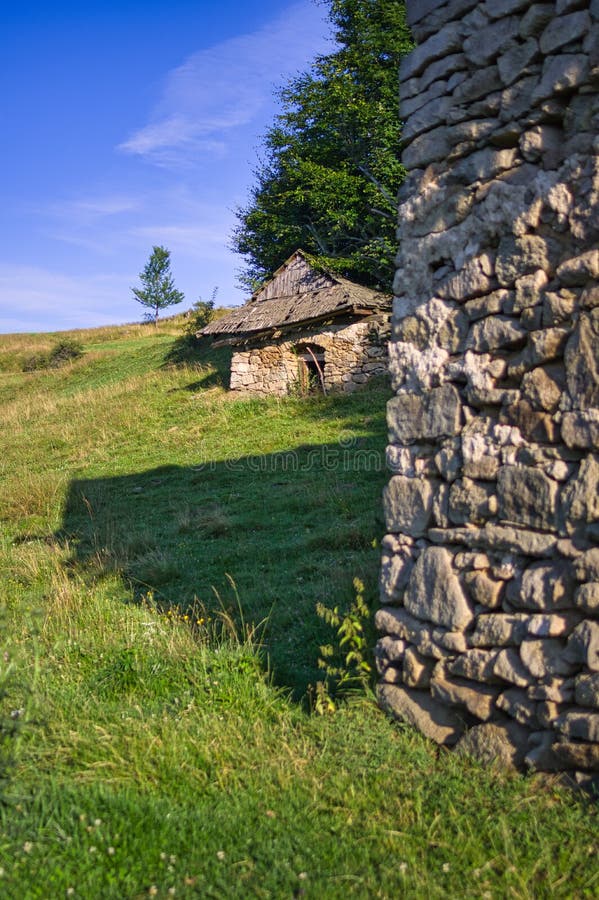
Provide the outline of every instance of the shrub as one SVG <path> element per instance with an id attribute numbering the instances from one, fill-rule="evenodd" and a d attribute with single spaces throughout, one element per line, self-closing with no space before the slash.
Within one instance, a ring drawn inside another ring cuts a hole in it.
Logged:
<path id="1" fill-rule="evenodd" d="M 23 364 L 23 371 L 27 372 L 45 368 L 57 368 L 67 363 L 75 360 L 79 358 L 83 355 L 83 346 L 79 343 L 71 339 L 65 338 L 56 343 L 48 353 L 39 353 L 26 358 Z"/>
<path id="2" fill-rule="evenodd" d="M 83 355 L 83 348 L 81 344 L 71 339 L 61 339 L 51 350 L 48 357 L 50 367 L 56 367 L 79 358 Z"/>
<path id="3" fill-rule="evenodd" d="M 187 325 L 185 331 L 189 337 L 195 337 L 196 333 L 210 323 L 214 317 L 215 311 L 215 300 L 219 289 L 215 287 L 212 292 L 210 300 L 204 300 L 201 298 L 194 303 L 190 311 Z"/>

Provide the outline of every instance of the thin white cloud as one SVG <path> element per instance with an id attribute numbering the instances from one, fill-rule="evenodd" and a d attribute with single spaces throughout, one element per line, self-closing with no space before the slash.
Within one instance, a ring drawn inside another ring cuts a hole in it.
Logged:
<path id="1" fill-rule="evenodd" d="M 102 193 L 85 194 L 75 199 L 65 199 L 44 204 L 37 202 L 23 205 L 22 209 L 24 213 L 39 218 L 59 221 L 64 220 L 75 226 L 81 225 L 96 224 L 101 220 L 125 215 L 137 212 L 141 207 L 141 199 L 139 195 L 128 194 Z"/>
<path id="2" fill-rule="evenodd" d="M 167 75 L 161 98 L 148 124 L 134 133 L 118 147 L 123 151 L 139 155 L 159 165 L 171 165 L 185 162 L 189 156 L 208 155 L 224 153 L 230 133 L 251 123 L 270 105 L 274 86 L 296 72 L 305 69 L 308 61 L 329 48 L 328 30 L 322 9 L 309 0 L 292 4 L 280 17 L 253 33 L 233 38 L 194 54 Z"/>
<path id="3" fill-rule="evenodd" d="M 102 194 L 98 193 L 81 197 L 77 199 L 51 203 L 43 207 L 37 206 L 31 210 L 41 234 L 52 239 L 91 251 L 104 257 L 118 246 L 119 236 L 124 224 L 137 214 L 143 214 L 144 197 L 126 194 Z"/>
<path id="4" fill-rule="evenodd" d="M 232 219 L 223 223 L 214 221 L 208 225 L 186 224 L 156 224 L 142 226 L 132 229 L 131 233 L 150 241 L 158 240 L 174 251 L 193 251 L 200 257 L 210 253 L 211 259 L 220 254 L 224 260 L 230 256 L 226 248 L 226 243 L 229 237 L 233 223 Z"/>
<path id="5" fill-rule="evenodd" d="M 137 197 L 122 195 L 110 195 L 108 196 L 101 196 L 78 200 L 71 205 L 71 212 L 75 213 L 79 212 L 86 215 L 101 217 L 106 217 L 119 215 L 137 210 L 140 204 Z"/>
<path id="6" fill-rule="evenodd" d="M 205 257 L 207 253 L 222 260 L 230 258 L 227 248 L 236 217 L 231 209 L 220 203 L 211 203 L 198 199 L 195 191 L 183 182 L 162 190 L 140 192 L 137 196 L 97 195 L 52 205 L 43 211 L 48 221 L 46 232 L 52 239 L 88 250 L 102 257 L 118 255 L 123 247 L 140 248 L 154 244 L 165 244 L 172 250 L 191 252 L 200 258 Z"/>
<path id="7" fill-rule="evenodd" d="M 123 297 L 128 293 L 128 281 L 126 276 L 102 275 L 80 277 L 64 275 L 41 267 L 0 264 L 0 332 L 46 330 L 50 318 L 52 330 L 82 327 L 91 324 L 108 324 L 122 318 Z"/>

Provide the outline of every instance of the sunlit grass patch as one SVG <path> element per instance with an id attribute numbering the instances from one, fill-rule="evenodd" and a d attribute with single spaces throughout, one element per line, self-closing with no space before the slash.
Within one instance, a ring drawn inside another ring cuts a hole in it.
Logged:
<path id="1" fill-rule="evenodd" d="M 595 896 L 599 881 L 592 807 L 554 782 L 502 772 L 442 752 L 411 729 L 388 720 L 367 697 L 337 702 L 334 715 L 312 715 L 305 690 L 320 674 L 319 647 L 335 640 L 335 632 L 316 613 L 317 602 L 351 616 L 355 577 L 362 579 L 365 610 L 377 604 L 381 489 L 387 476 L 379 465 L 386 438 L 384 385 L 350 397 L 239 399 L 222 388 L 223 361 L 204 352 L 199 364 L 173 363 L 172 322 L 153 335 L 145 326 L 85 334 L 86 357 L 67 371 L 0 377 L 0 426 L 11 436 L 2 458 L 0 545 L 1 645 L 16 673 L 6 713 L 25 708 L 5 805 L 0 807 L 0 896 L 13 900 L 65 898 L 230 897 L 540 897 Z"/>

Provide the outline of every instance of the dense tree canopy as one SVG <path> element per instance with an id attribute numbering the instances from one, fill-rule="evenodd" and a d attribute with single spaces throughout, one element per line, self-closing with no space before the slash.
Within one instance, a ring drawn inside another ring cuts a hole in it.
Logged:
<path id="1" fill-rule="evenodd" d="M 282 109 L 264 138 L 264 153 L 247 206 L 240 209 L 232 247 L 247 259 L 241 282 L 252 289 L 267 277 L 296 249 L 303 248 L 320 266 L 365 284 L 388 289 L 391 283 L 395 248 L 396 193 L 404 173 L 399 160 L 400 126 L 398 103 L 398 67 L 401 56 L 409 50 L 412 42 L 405 21 L 405 3 L 398 0 L 326 0 L 336 43 L 334 52 L 317 58 L 310 71 L 292 80 L 278 93 Z"/>

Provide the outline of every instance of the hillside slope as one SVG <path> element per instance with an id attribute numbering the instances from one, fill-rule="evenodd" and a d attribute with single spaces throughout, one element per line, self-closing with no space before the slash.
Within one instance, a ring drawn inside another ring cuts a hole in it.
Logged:
<path id="1" fill-rule="evenodd" d="M 357 395 L 259 400 L 226 392 L 227 353 L 192 349 L 180 340 L 180 323 L 154 329 L 143 326 L 78 333 L 86 354 L 64 368 L 24 373 L 19 369 L 30 348 L 51 345 L 47 336 L 0 337 L 0 417 L 3 439 L 0 474 L 0 571 L 4 660 L 0 684 L 1 764 L 15 755 L 1 810 L 0 891 L 8 898 L 189 896 L 207 897 L 484 896 L 592 895 L 598 876 L 590 809 L 551 783 L 493 771 L 445 754 L 385 718 L 363 693 L 324 718 L 310 712 L 305 693 L 321 677 L 319 645 L 339 641 L 314 610 L 319 601 L 347 611 L 354 597 L 353 578 L 361 578 L 369 605 L 376 603 L 387 388 L 383 383 Z M 395 866 L 399 845 L 406 865 Z"/>

